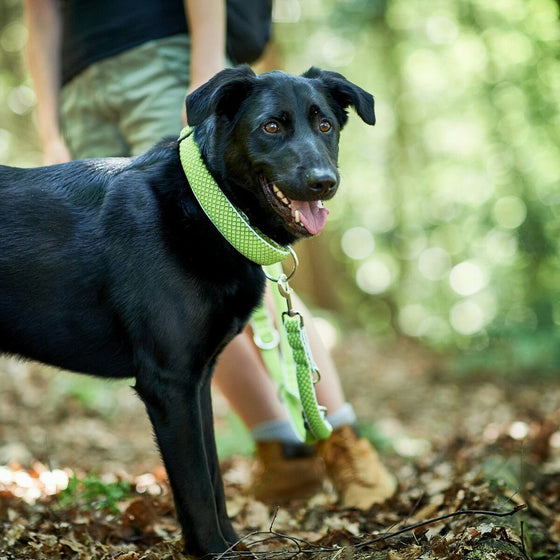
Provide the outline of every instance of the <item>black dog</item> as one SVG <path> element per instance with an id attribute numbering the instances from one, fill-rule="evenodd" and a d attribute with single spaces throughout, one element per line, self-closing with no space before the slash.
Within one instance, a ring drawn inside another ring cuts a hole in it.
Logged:
<path id="1" fill-rule="evenodd" d="M 84 160 L 32 170 L 0 166 L 0 344 L 3 352 L 20 355 L 66 369 L 106 377 L 135 377 L 135 388 L 147 408 L 170 480 L 187 550 L 196 556 L 222 552 L 238 539 L 227 516 L 213 433 L 210 380 L 216 356 L 242 328 L 262 296 L 264 285 L 263 269 L 237 252 L 210 222 L 194 196 L 179 159 L 179 143 L 175 140 L 160 143 L 140 157 Z M 256 76 L 248 67 L 222 71 L 187 98 L 188 117 L 205 162 L 223 192 L 260 231 L 283 246 L 322 230 L 327 212 L 319 201 L 333 197 L 338 185 L 337 158 L 339 133 L 348 118 L 345 109 L 352 105 L 367 124 L 375 124 L 373 97 L 338 74 L 312 68 L 299 78 L 278 71 Z"/>

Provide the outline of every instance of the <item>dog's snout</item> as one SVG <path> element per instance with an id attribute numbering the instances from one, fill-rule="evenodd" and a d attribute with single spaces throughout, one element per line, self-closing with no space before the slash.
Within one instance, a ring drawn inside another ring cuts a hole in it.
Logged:
<path id="1" fill-rule="evenodd" d="M 317 196 L 323 199 L 329 198 L 329 197 L 334 195 L 338 183 L 338 179 L 336 175 L 332 170 L 323 168 L 315 168 L 308 171 L 306 175 L 307 184 L 307 188 Z"/>

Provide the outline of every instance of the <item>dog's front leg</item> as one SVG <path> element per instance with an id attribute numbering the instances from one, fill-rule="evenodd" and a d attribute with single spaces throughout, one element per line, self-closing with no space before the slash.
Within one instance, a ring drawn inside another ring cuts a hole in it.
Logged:
<path id="1" fill-rule="evenodd" d="M 229 545 L 222 532 L 216 504 L 214 484 L 215 473 L 211 473 L 204 439 L 201 397 L 204 375 L 197 377 L 190 375 L 179 378 L 169 372 L 163 373 L 141 380 L 137 378 L 136 389 L 145 404 L 152 423 L 173 492 L 179 521 L 182 528 L 186 549 L 189 553 L 200 557 L 210 553 L 219 553 L 225 551 Z"/>
<path id="2" fill-rule="evenodd" d="M 213 483 L 218 517 L 221 529 L 226 540 L 232 545 L 238 541 L 238 537 L 234 530 L 227 514 L 226 504 L 223 483 L 219 466 L 219 463 L 215 441 L 213 415 L 211 393 L 211 380 L 209 377 L 201 389 L 201 399 L 204 437 L 210 473 Z"/>

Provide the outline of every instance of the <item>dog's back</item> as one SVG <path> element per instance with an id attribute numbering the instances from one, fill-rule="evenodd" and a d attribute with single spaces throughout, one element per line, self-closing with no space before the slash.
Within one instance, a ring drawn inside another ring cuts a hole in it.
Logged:
<path id="1" fill-rule="evenodd" d="M 157 202 L 148 184 L 135 178 L 136 172 L 130 169 L 131 159 L 86 160 L 37 169 L 0 168 L 0 343 L 2 351 L 25 356 L 71 370 L 105 376 L 133 376 L 134 372 L 125 325 L 120 315 L 127 307 L 126 297 L 136 299 L 135 305 L 141 306 L 143 294 L 150 282 L 139 278 L 157 258 L 157 251 L 149 252 L 149 244 L 157 241 L 150 234 L 160 213 L 154 212 Z M 141 240 L 137 234 L 143 229 Z"/>

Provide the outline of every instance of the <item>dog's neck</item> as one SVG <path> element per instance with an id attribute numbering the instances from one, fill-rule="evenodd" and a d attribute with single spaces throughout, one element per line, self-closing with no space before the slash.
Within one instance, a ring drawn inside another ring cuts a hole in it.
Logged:
<path id="1" fill-rule="evenodd" d="M 270 265 L 284 260 L 290 253 L 290 247 L 279 245 L 250 224 L 245 214 L 233 205 L 220 188 L 208 170 L 203 160 L 198 146 L 194 138 L 194 128 L 185 126 L 179 138 L 179 152 L 183 169 L 193 193 L 206 215 L 228 242 L 239 252 L 250 260 L 260 265 Z"/>

